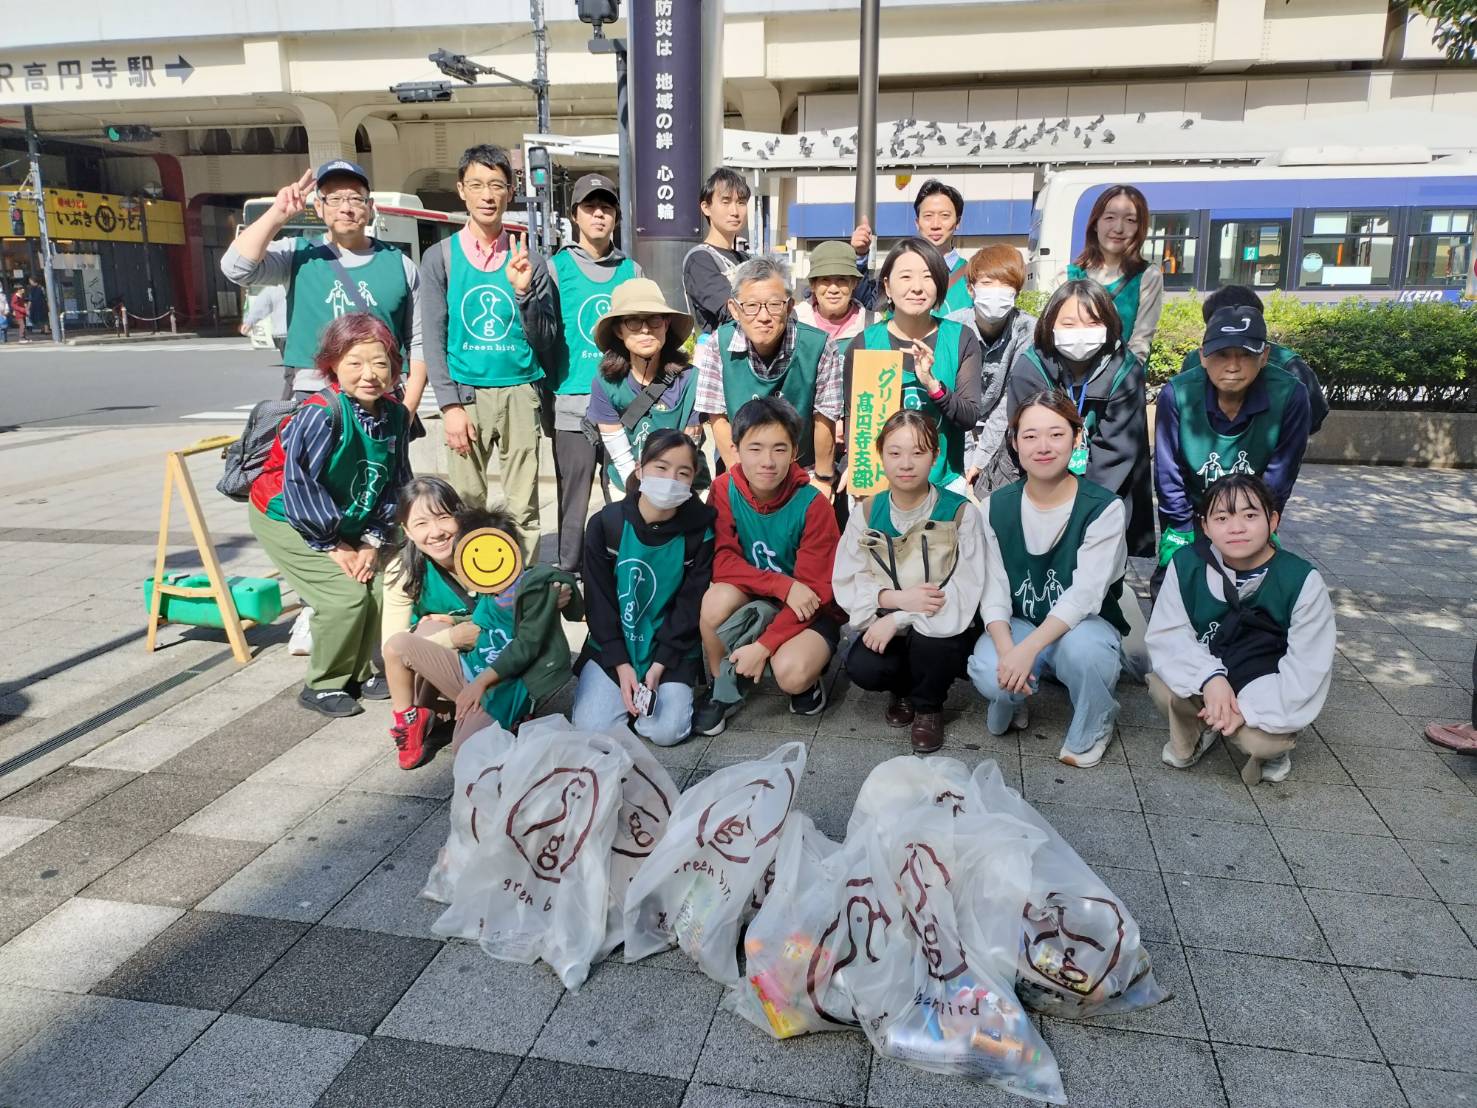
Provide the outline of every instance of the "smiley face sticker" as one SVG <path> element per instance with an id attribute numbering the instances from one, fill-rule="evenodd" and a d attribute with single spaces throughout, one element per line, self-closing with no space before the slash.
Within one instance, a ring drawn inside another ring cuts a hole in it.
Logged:
<path id="1" fill-rule="evenodd" d="M 482 594 L 498 594 L 510 586 L 522 571 L 522 556 L 518 544 L 507 532 L 493 528 L 481 528 L 469 532 L 460 539 L 456 549 L 454 561 L 457 577 L 469 591 Z"/>

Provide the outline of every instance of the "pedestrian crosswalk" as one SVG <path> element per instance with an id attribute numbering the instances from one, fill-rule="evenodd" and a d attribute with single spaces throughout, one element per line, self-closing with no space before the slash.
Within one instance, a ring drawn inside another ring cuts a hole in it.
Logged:
<path id="1" fill-rule="evenodd" d="M 232 410 L 204 411 L 182 415 L 179 419 L 189 421 L 222 422 L 240 422 L 244 423 L 254 404 L 239 405 Z"/>

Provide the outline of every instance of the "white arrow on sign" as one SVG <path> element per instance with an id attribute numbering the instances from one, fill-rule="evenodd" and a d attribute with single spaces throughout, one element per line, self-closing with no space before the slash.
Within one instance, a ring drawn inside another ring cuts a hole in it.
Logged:
<path id="1" fill-rule="evenodd" d="M 194 70 L 193 66 L 179 54 L 176 61 L 165 65 L 166 75 L 179 78 L 182 84 L 187 81 Z"/>

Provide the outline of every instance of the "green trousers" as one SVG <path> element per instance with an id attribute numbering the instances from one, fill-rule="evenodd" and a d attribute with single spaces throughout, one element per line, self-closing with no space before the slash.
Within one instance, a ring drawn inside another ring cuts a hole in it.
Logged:
<path id="1" fill-rule="evenodd" d="M 520 544 L 526 565 L 537 561 L 537 551 L 541 530 L 539 496 L 540 443 L 542 435 L 542 399 L 536 382 L 512 386 L 475 388 L 475 403 L 464 408 L 472 426 L 470 455 L 464 457 L 448 449 L 448 479 L 468 507 L 486 508 L 488 499 L 488 468 L 496 451 L 500 469 L 502 499 L 520 532 Z"/>
<path id="2" fill-rule="evenodd" d="M 289 523 L 272 520 L 253 506 L 248 508 L 250 527 L 285 581 L 314 612 L 311 618 L 312 648 L 308 666 L 307 686 L 314 689 L 343 689 L 351 680 L 366 681 L 372 674 L 372 656 L 379 639 L 382 585 L 382 574 L 377 574 L 368 585 L 352 580 L 327 553 L 312 549 Z"/>

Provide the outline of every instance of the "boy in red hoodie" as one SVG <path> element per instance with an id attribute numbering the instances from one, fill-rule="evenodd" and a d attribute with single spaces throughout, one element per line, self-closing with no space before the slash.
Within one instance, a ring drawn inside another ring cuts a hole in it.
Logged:
<path id="1" fill-rule="evenodd" d="M 768 665 L 780 689 L 790 695 L 792 713 L 818 715 L 827 703 L 822 678 L 836 649 L 845 617 L 832 600 L 832 573 L 839 532 L 833 508 L 795 461 L 803 424 L 797 412 L 784 398 L 773 396 L 748 400 L 731 419 L 739 464 L 714 480 L 708 503 L 717 511 L 713 580 L 704 597 L 699 624 L 709 671 L 715 675 L 726 658 L 738 676 L 758 681 Z M 718 628 L 745 604 L 765 598 L 781 606 L 756 640 L 730 651 L 719 637 Z M 693 730 L 716 736 L 741 704 L 709 697 L 695 710 Z"/>

